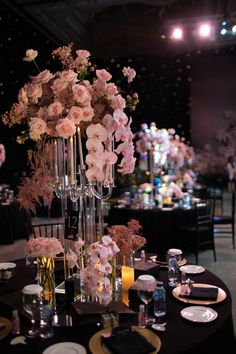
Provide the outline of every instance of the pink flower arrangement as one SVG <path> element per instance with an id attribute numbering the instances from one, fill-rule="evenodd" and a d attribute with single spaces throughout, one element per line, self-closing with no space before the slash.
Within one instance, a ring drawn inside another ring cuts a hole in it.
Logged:
<path id="1" fill-rule="evenodd" d="M 117 244 L 120 249 L 120 255 L 123 256 L 130 256 L 133 251 L 136 251 L 143 247 L 146 243 L 146 238 L 140 235 L 140 230 L 142 227 L 137 220 L 131 219 L 127 224 L 127 226 L 123 225 L 114 225 L 108 228 L 108 234 L 111 238 Z"/>
<path id="2" fill-rule="evenodd" d="M 57 238 L 53 237 L 49 238 L 50 237 L 41 237 L 34 239 L 30 239 L 26 244 L 26 254 L 29 255 L 37 257 L 54 257 L 58 254 L 64 252 L 64 250 L 61 243 Z"/>
<path id="3" fill-rule="evenodd" d="M 98 298 L 101 304 L 106 304 L 110 302 L 112 297 L 112 283 L 110 279 L 113 270 L 111 262 L 113 257 L 120 251 L 118 247 L 114 241 L 108 236 L 103 236 L 100 242 L 96 242 L 88 246 L 88 250 L 89 258 L 86 267 L 82 269 L 80 273 L 81 279 L 84 284 L 86 292 L 94 298 Z"/>
<path id="4" fill-rule="evenodd" d="M 118 172 L 122 174 L 132 173 L 135 165 L 133 138 L 131 127 L 132 119 L 125 114 L 124 109 L 134 110 L 138 100 L 138 94 L 124 96 L 124 91 L 111 81 L 112 76 L 106 69 L 97 69 L 90 61 L 90 53 L 86 50 L 78 50 L 73 53 L 73 45 L 60 47 L 53 51 L 52 55 L 54 59 L 59 59 L 63 67 L 62 71 L 51 72 L 47 69 L 39 72 L 37 76 L 31 76 L 29 81 L 20 90 L 18 94 L 18 102 L 13 104 L 10 111 L 5 113 L 2 118 L 3 122 L 8 125 L 22 124 L 26 126 L 24 133 L 16 139 L 23 144 L 28 137 L 36 142 L 36 149 L 44 149 L 48 137 L 57 137 L 68 138 L 74 135 L 78 129 L 86 141 L 87 154 L 85 160 L 87 167 L 86 176 L 89 181 L 103 182 L 109 180 L 110 167 L 118 162 Z M 24 192 L 28 189 L 37 191 L 38 178 L 34 179 L 34 174 L 39 167 L 42 171 L 44 176 L 46 163 L 38 163 L 37 167 L 33 166 L 32 177 L 24 182 L 23 187 Z M 135 70 L 129 67 L 124 67 L 122 71 L 122 80 L 127 79 L 128 83 L 132 82 L 136 74 Z M 36 60 L 38 52 L 32 49 L 28 49 L 25 54 L 24 61 L 33 62 L 37 68 Z M 40 158 L 46 160 L 50 158 L 50 154 L 41 154 Z M 45 192 L 47 200 L 49 192 L 39 191 L 44 199 Z M 25 198 L 22 192 L 20 196 L 21 201 Z M 34 192 L 34 199 L 37 199 L 36 192 Z M 46 172 L 49 177 L 50 172 Z"/>
<path id="5" fill-rule="evenodd" d="M 5 148 L 3 144 L 0 144 L 0 167 L 1 167 L 5 160 L 6 156 L 5 152 Z"/>

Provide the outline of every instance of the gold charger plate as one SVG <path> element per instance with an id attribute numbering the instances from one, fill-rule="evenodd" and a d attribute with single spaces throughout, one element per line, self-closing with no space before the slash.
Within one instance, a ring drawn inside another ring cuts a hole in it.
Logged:
<path id="1" fill-rule="evenodd" d="M 110 353 L 102 344 L 101 337 L 103 333 L 111 332 L 112 331 L 112 327 L 107 327 L 109 328 L 105 328 L 102 330 L 93 335 L 89 342 L 89 347 L 90 351 L 94 354 L 110 354 Z M 132 329 L 136 330 L 139 334 L 143 335 L 155 348 L 157 349 L 149 354 L 154 354 L 158 353 L 161 347 L 161 341 L 159 337 L 153 332 L 150 330 L 146 328 L 140 328 L 137 326 L 132 326 Z"/>
<path id="2" fill-rule="evenodd" d="M 12 329 L 12 325 L 10 321 L 6 318 L 2 317 L 0 317 L 0 323 L 3 323 L 5 326 L 2 328 L 0 328 L 0 339 L 2 339 L 7 336 Z"/>
<path id="3" fill-rule="evenodd" d="M 222 301 L 226 298 L 226 294 L 224 290 L 219 287 L 218 288 L 218 295 L 216 300 L 207 300 L 193 299 L 181 296 L 180 295 L 180 286 L 177 286 L 177 287 L 173 289 L 172 293 L 174 297 L 183 302 L 192 304 L 203 305 L 209 305 L 221 302 Z M 194 282 L 193 287 L 203 287 L 205 288 L 218 287 L 213 285 L 201 283 L 195 283 Z"/>

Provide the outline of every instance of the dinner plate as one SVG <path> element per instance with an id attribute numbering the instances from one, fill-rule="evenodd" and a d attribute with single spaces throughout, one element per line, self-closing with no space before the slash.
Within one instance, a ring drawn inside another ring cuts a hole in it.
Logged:
<path id="1" fill-rule="evenodd" d="M 188 274 L 199 274 L 204 272 L 205 270 L 205 268 L 201 266 L 195 265 L 186 265 L 182 266 L 178 269 L 182 272 L 183 271 Z"/>
<path id="2" fill-rule="evenodd" d="M 6 318 L 4 317 L 0 317 L 0 324 L 4 324 L 4 326 L 0 328 L 0 339 L 2 339 L 8 335 L 12 329 L 12 325 L 10 321 Z"/>
<path id="3" fill-rule="evenodd" d="M 102 344 L 101 338 L 102 334 L 111 332 L 112 331 L 112 327 L 108 327 L 98 332 L 90 339 L 89 344 L 89 348 L 92 353 L 93 354 L 110 354 L 110 351 L 103 345 Z M 161 341 L 159 337 L 153 332 L 150 330 L 146 328 L 140 328 L 137 326 L 132 326 L 132 329 L 136 330 L 139 334 L 143 335 L 156 349 L 156 350 L 148 354 L 154 354 L 158 353 L 161 347 Z"/>
<path id="4" fill-rule="evenodd" d="M 42 354 L 86 354 L 87 352 L 85 348 L 81 345 L 77 343 L 73 342 L 61 342 L 50 346 L 44 350 Z"/>
<path id="5" fill-rule="evenodd" d="M 219 287 L 218 288 L 218 295 L 216 300 L 208 300 L 194 299 L 186 297 L 180 296 L 180 291 L 181 285 L 173 289 L 172 293 L 174 297 L 183 302 L 192 304 L 201 305 L 209 305 L 221 302 L 222 301 L 226 298 L 226 294 L 224 290 Z M 200 283 L 195 283 L 194 282 L 193 287 L 203 287 L 207 288 L 216 287 L 216 286 L 208 284 Z"/>
<path id="6" fill-rule="evenodd" d="M 14 269 L 16 266 L 16 264 L 11 262 L 6 262 L 4 263 L 0 263 L 0 270 Z"/>
<path id="7" fill-rule="evenodd" d="M 181 316 L 186 319 L 193 322 L 203 323 L 207 323 L 212 321 L 216 319 L 218 315 L 218 313 L 214 310 L 211 308 L 203 306 L 192 306 L 190 307 L 184 308 L 181 312 Z"/>

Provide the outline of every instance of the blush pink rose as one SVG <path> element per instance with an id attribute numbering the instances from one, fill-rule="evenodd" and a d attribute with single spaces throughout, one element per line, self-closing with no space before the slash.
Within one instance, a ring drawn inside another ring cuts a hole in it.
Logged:
<path id="1" fill-rule="evenodd" d="M 91 101 L 91 97 L 86 87 L 82 85 L 76 84 L 72 86 L 72 87 L 74 98 L 77 102 L 85 105 L 89 103 Z"/>
<path id="2" fill-rule="evenodd" d="M 54 81 L 51 87 L 54 93 L 58 93 L 62 91 L 67 88 L 68 84 L 62 79 L 58 78 L 55 80 Z"/>
<path id="3" fill-rule="evenodd" d="M 109 72 L 104 69 L 100 69 L 102 70 L 96 70 L 96 74 L 99 80 L 104 81 L 105 81 L 105 82 L 110 80 L 112 77 L 112 76 Z"/>
<path id="4" fill-rule="evenodd" d="M 129 67 L 124 67 L 122 71 L 123 74 L 126 78 L 127 76 L 128 81 L 127 79 L 128 83 L 132 82 L 134 78 L 136 75 L 136 71 L 133 69 Z"/>
<path id="5" fill-rule="evenodd" d="M 28 104 L 28 99 L 26 90 L 23 88 L 22 87 L 19 91 L 18 96 L 19 103 L 20 102 L 24 104 Z"/>
<path id="6" fill-rule="evenodd" d="M 51 79 L 55 77 L 55 75 L 51 73 L 50 72 L 49 70 L 45 70 L 41 72 L 36 76 L 32 77 L 32 82 L 35 83 L 46 83 L 51 80 Z"/>
<path id="7" fill-rule="evenodd" d="M 89 51 L 85 50 L 78 50 L 77 49 L 76 54 L 79 58 L 85 59 L 89 58 L 91 54 L 90 53 Z"/>
<path id="8" fill-rule="evenodd" d="M 29 99 L 31 103 L 38 103 L 39 98 L 41 98 L 42 94 L 42 89 L 41 85 L 29 84 L 24 86 L 27 93 L 28 99 Z"/>
<path id="9" fill-rule="evenodd" d="M 58 101 L 56 101 L 54 102 L 48 106 L 47 111 L 49 117 L 57 116 L 63 111 L 63 107 L 61 103 Z"/>
<path id="10" fill-rule="evenodd" d="M 94 116 L 94 109 L 90 106 L 85 106 L 87 107 L 83 107 L 83 121 L 91 121 Z"/>
<path id="11" fill-rule="evenodd" d="M 62 79 L 67 82 L 74 83 L 78 81 L 78 74 L 72 70 L 65 70 L 60 73 L 61 80 Z"/>
<path id="12" fill-rule="evenodd" d="M 37 57 L 38 53 L 38 51 L 37 50 L 29 49 L 26 52 L 25 57 L 22 59 L 25 61 L 31 62 L 32 61 Z"/>
<path id="13" fill-rule="evenodd" d="M 47 133 L 46 132 L 47 128 L 47 125 L 45 121 L 40 118 L 36 117 L 32 118 L 31 117 L 29 124 L 29 131 L 30 137 L 32 140 L 36 140 L 40 139 L 41 134 Z"/>
<path id="14" fill-rule="evenodd" d="M 83 119 L 83 108 L 76 106 L 72 106 L 69 111 L 68 116 L 68 118 L 72 120 L 76 125 L 79 125 L 80 123 Z"/>
<path id="15" fill-rule="evenodd" d="M 68 119 L 69 118 L 64 118 L 63 120 L 62 118 L 56 126 L 56 129 L 57 133 L 60 137 L 67 138 L 74 135 L 76 131 L 76 127 L 73 121 Z"/>

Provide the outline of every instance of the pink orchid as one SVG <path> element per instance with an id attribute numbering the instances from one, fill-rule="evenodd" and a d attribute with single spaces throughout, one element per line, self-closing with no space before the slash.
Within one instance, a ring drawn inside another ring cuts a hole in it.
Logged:
<path id="1" fill-rule="evenodd" d="M 107 131 L 102 125 L 98 123 L 99 124 L 93 124 L 89 126 L 86 130 L 86 135 L 87 133 L 88 138 L 95 139 L 97 139 L 103 142 L 104 141 L 107 139 Z"/>
<path id="2" fill-rule="evenodd" d="M 88 139 L 86 143 L 86 147 L 88 150 L 90 154 L 101 154 L 104 150 L 104 148 L 102 142 L 101 142 L 97 139 Z"/>
<path id="3" fill-rule="evenodd" d="M 119 127 L 121 125 L 126 125 L 128 123 L 128 119 L 127 115 L 123 112 L 124 111 L 120 109 L 116 109 L 113 114 L 113 116 L 115 120 Z"/>
<path id="4" fill-rule="evenodd" d="M 126 102 L 124 98 L 119 94 L 115 96 L 111 99 L 111 106 L 114 110 L 118 109 L 122 109 L 121 110 L 125 108 L 126 106 Z"/>

